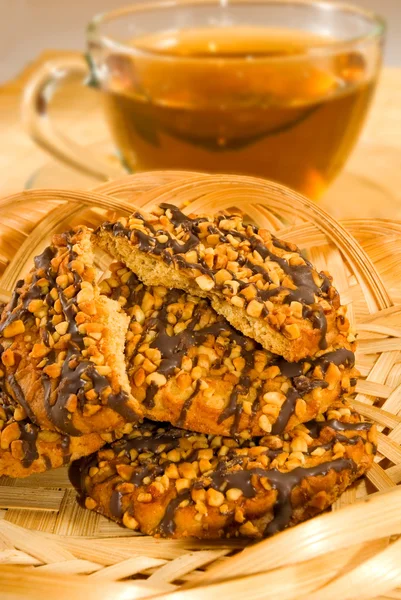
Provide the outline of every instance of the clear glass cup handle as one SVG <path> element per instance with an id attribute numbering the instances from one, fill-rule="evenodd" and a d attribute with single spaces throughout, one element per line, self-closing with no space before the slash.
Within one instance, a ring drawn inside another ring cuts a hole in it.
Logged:
<path id="1" fill-rule="evenodd" d="M 121 177 L 122 171 L 103 161 L 61 132 L 49 116 L 48 111 L 55 89 L 60 86 L 67 77 L 73 74 L 81 75 L 85 78 L 88 74 L 88 67 L 83 57 L 72 55 L 53 59 L 45 63 L 37 69 L 26 86 L 22 103 L 22 119 L 28 133 L 37 144 L 60 160 L 79 171 L 103 181 L 112 178 Z"/>

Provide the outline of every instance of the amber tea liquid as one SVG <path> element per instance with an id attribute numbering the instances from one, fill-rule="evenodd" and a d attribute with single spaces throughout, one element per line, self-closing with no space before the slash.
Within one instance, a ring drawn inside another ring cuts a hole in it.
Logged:
<path id="1" fill-rule="evenodd" d="M 315 47 L 335 43 L 329 39 L 294 31 L 236 27 L 232 28 L 213 28 L 162 33 L 135 40 L 132 45 L 145 51 L 135 56 L 124 54 L 111 54 L 107 60 L 109 71 L 108 85 L 103 94 L 107 117 L 112 134 L 125 164 L 132 171 L 163 169 L 181 169 L 260 176 L 280 182 L 313 198 L 318 198 L 343 165 L 358 136 L 369 106 L 375 82 L 366 71 L 364 56 L 356 52 L 323 54 Z M 305 59 L 305 50 L 311 53 Z"/>

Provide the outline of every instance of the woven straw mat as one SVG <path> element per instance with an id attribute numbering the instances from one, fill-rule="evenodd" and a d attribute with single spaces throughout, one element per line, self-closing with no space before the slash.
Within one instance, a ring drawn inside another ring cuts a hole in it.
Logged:
<path id="1" fill-rule="evenodd" d="M 173 172 L 157 172 L 129 177 L 103 185 L 90 192 L 49 190 L 25 192 L 0 200 L 0 298 L 7 300 L 16 281 L 29 270 L 32 258 L 46 246 L 52 233 L 80 224 L 96 226 L 106 218 L 132 211 L 133 204 L 147 208 L 163 200 L 177 205 L 187 212 L 210 214 L 221 209 L 239 209 L 249 219 L 300 246 L 317 267 L 330 272 L 359 334 L 357 365 L 362 374 L 353 404 L 367 418 L 376 421 L 379 432 L 378 456 L 367 477 L 343 494 L 330 512 L 257 544 L 238 541 L 157 540 L 127 531 L 99 515 L 79 507 L 65 468 L 19 480 L 0 478 L 0 598 L 112 599 L 125 600 L 153 597 L 185 599 L 304 599 L 401 598 L 401 415 L 401 221 L 358 219 L 338 223 L 314 203 L 278 185 L 253 178 Z"/>

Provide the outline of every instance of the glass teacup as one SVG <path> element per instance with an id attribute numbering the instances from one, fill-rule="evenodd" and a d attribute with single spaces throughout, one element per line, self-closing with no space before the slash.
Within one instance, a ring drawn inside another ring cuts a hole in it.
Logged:
<path id="1" fill-rule="evenodd" d="M 282 183 L 315 199 L 321 195 L 344 164 L 359 135 L 373 95 L 381 62 L 384 25 L 379 17 L 359 8 L 323 0 L 177 0 L 136 5 L 96 17 L 88 27 L 88 58 L 91 85 L 97 87 L 112 138 L 124 166 L 130 172 L 166 169 L 234 173 L 263 177 Z M 47 72 L 37 78 L 29 93 L 28 119 L 36 141 L 76 167 L 91 174 L 111 176 L 110 168 L 97 163 L 85 152 L 57 134 L 46 117 L 46 86 L 53 84 L 54 74 Z"/>

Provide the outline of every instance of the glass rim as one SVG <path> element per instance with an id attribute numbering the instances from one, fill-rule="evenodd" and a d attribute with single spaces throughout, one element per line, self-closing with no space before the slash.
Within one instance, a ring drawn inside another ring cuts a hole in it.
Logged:
<path id="1" fill-rule="evenodd" d="M 386 20 L 376 12 L 343 1 L 334 3 L 330 0 L 155 0 L 148 2 L 142 2 L 97 14 L 89 22 L 87 28 L 87 40 L 99 42 L 105 47 L 122 50 L 124 53 L 150 57 L 160 60 L 202 62 L 228 62 L 243 61 L 245 57 L 194 56 L 182 56 L 167 52 L 162 53 L 125 44 L 112 37 L 101 33 L 101 26 L 118 18 L 133 14 L 173 9 L 179 7 L 196 7 L 219 6 L 223 8 L 232 5 L 289 5 L 311 7 L 319 12 L 323 10 L 335 13 L 349 13 L 361 16 L 371 23 L 371 29 L 368 33 L 343 40 L 338 40 L 329 37 L 330 42 L 326 41 L 307 48 L 301 52 L 279 56 L 253 56 L 249 52 L 249 59 L 253 62 L 272 62 L 289 61 L 301 58 L 326 55 L 348 50 L 361 43 L 372 41 L 379 41 L 383 38 L 386 31 Z"/>

